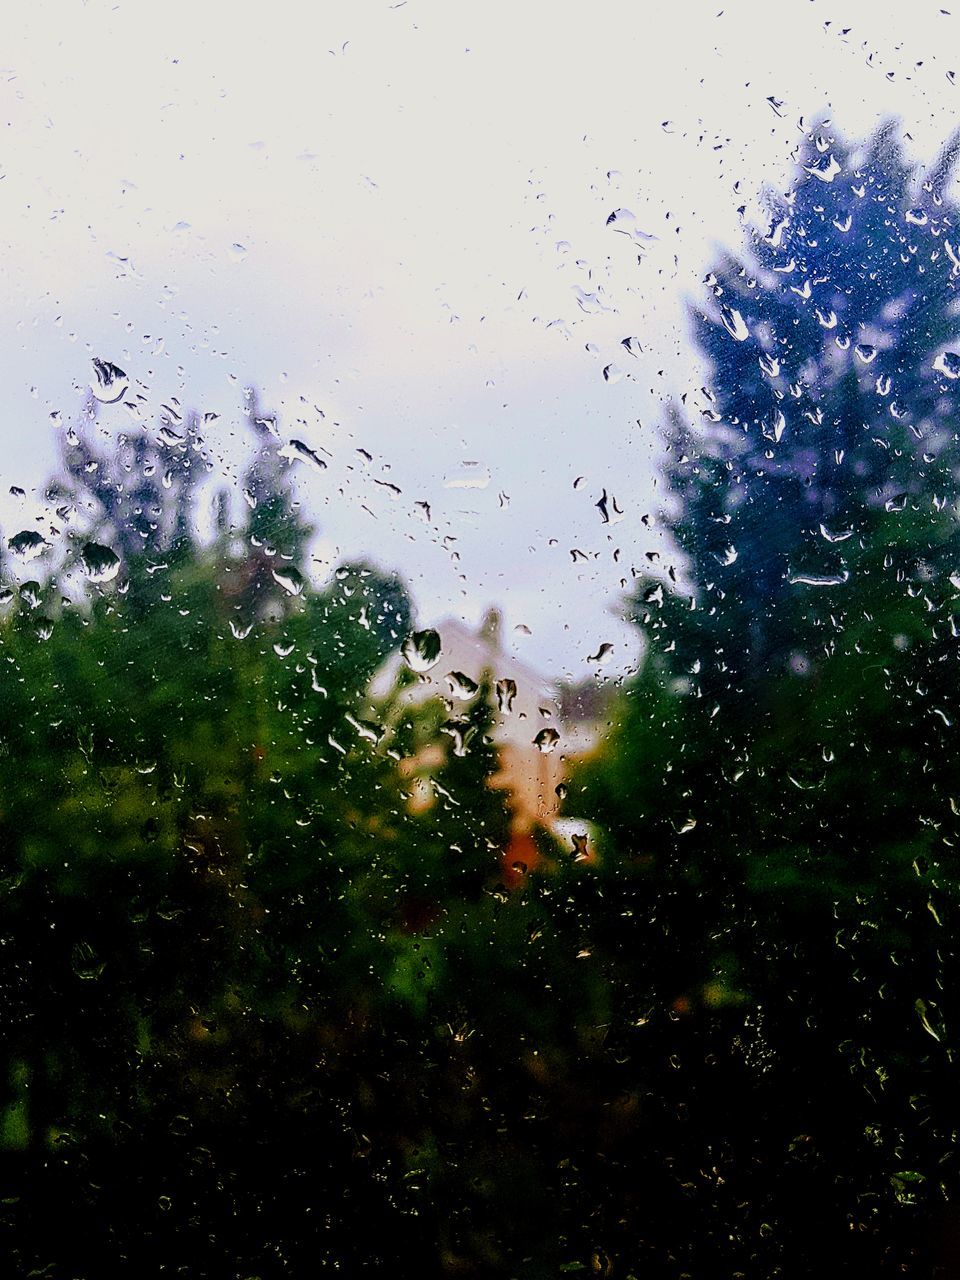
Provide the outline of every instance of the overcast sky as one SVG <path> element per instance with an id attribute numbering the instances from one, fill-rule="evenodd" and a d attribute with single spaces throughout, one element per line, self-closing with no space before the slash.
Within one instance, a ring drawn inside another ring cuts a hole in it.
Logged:
<path id="1" fill-rule="evenodd" d="M 957 120 L 960 29 L 949 0 L 880 6 L 873 0 L 690 0 L 563 5 L 551 0 L 361 0 L 293 2 L 6 0 L 0 77 L 0 217 L 3 531 L 9 537 L 34 510 L 5 496 L 10 484 L 36 491 L 53 467 L 58 446 L 53 411 L 67 423 L 81 405 L 93 354 L 120 364 L 157 407 L 170 397 L 235 423 L 244 386 L 256 383 L 287 434 L 332 454 L 329 471 L 301 475 L 302 499 L 321 529 L 316 572 L 342 556 L 366 553 L 407 575 L 424 621 L 501 604 L 516 651 L 549 674 L 587 675 L 586 655 L 612 640 L 617 670 L 630 661 L 636 641 L 615 619 L 621 577 L 657 542 L 640 517 L 656 510 L 657 423 L 664 403 L 697 379 L 684 314 L 717 244 L 738 244 L 763 186 L 784 187 L 804 124 L 826 111 L 847 135 L 862 135 L 888 114 L 901 117 L 920 158 L 930 158 Z M 215 428 L 209 441 L 224 478 L 236 475 L 237 445 Z M 595 505 L 606 488 L 624 517 L 605 526 Z M 130 424 L 122 405 L 100 417 L 107 436 Z M 605 225 L 617 208 L 634 214 L 634 236 Z M 618 344 L 630 335 L 644 348 L 634 357 Z"/>

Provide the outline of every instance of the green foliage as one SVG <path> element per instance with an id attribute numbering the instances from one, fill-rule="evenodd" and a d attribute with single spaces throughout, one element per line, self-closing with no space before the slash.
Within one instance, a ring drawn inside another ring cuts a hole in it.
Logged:
<path id="1" fill-rule="evenodd" d="M 500 881 L 510 826 L 506 793 L 489 785 L 497 767 L 488 685 L 463 702 L 419 701 L 409 672 L 381 706 L 369 704 L 368 682 L 412 627 L 411 606 L 401 580 L 364 564 L 344 565 L 319 589 L 304 568 L 310 536 L 277 458 L 274 423 L 253 406 L 256 453 L 244 483 L 249 499 L 234 513 L 222 499 L 212 541 L 201 538 L 202 452 L 194 421 L 173 435 L 130 432 L 114 453 L 96 452 L 83 431 L 68 448 L 65 476 L 50 489 L 67 533 L 40 562 L 42 582 L 20 585 L 0 622 L 0 944 L 7 961 L 0 975 L 0 1200 L 0 1246 L 12 1272 L 95 1277 L 108 1270 L 217 1276 L 298 1274 L 325 1261 L 352 1269 L 374 1265 L 386 1240 L 404 1272 L 441 1273 L 463 1256 L 502 1270 L 530 1229 L 502 1230 L 522 1177 L 549 1203 L 540 1160 L 515 1129 L 533 1081 L 543 1079 L 535 1045 L 544 1031 L 543 1062 L 572 1054 L 576 1030 L 550 994 L 574 965 L 561 937 L 551 935 L 539 902 L 545 884 L 511 896 Z M 89 540 L 121 555 L 114 578 L 77 584 Z M 570 980 L 568 991 L 590 1011 L 589 989 Z M 514 1158 L 508 1175 L 500 1168 L 505 1144 Z"/>

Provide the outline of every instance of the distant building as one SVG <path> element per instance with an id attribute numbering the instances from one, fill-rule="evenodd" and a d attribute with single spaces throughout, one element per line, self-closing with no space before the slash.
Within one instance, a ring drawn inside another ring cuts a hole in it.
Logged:
<path id="1" fill-rule="evenodd" d="M 454 618 L 435 625 L 441 640 L 440 661 L 402 694 L 413 706 L 435 696 L 449 701 L 460 674 L 479 684 L 485 677 L 493 688 L 500 682 L 513 682 L 501 687 L 500 709 L 496 711 L 493 735 L 501 767 L 493 783 L 509 790 L 515 840 L 528 836 L 537 825 L 564 832 L 571 820 L 558 818 L 561 801 L 557 789 L 566 778 L 571 760 L 585 757 L 596 747 L 602 728 L 598 717 L 605 699 L 588 691 L 565 691 L 562 695 L 551 681 L 505 651 L 502 644 L 502 621 L 498 610 L 490 609 L 477 630 Z M 384 664 L 371 683 L 370 692 L 374 699 L 384 698 L 394 687 L 404 660 L 396 653 Z M 544 751 L 536 740 L 545 730 L 546 739 Z"/>

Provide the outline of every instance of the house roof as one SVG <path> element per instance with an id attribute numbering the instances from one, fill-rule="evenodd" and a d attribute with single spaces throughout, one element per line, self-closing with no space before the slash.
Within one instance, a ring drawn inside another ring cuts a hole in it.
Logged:
<path id="1" fill-rule="evenodd" d="M 431 697 L 451 698 L 451 687 L 447 677 L 452 672 L 461 672 L 478 683 L 486 674 L 493 683 L 507 678 L 516 683 L 516 694 L 510 714 L 497 714 L 494 735 L 498 740 L 514 742 L 518 745 L 531 745 L 537 732 L 547 724 L 559 724 L 560 714 L 557 691 L 552 682 L 525 663 L 506 653 L 500 644 L 498 630 L 489 614 L 479 628 L 471 627 L 460 619 L 451 617 L 442 620 L 433 626 L 442 639 L 440 661 L 405 692 L 411 702 L 424 701 Z M 386 660 L 370 682 L 370 694 L 375 700 L 386 696 L 394 686 L 403 663 L 400 653 L 396 652 Z"/>

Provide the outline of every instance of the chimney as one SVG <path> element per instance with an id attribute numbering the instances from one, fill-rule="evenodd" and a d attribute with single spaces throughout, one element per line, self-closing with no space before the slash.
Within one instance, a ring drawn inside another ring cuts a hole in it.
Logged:
<path id="1" fill-rule="evenodd" d="M 485 613 L 480 626 L 479 635 L 485 646 L 494 653 L 499 653 L 501 648 L 501 639 L 502 617 L 498 608 L 490 607 Z"/>

